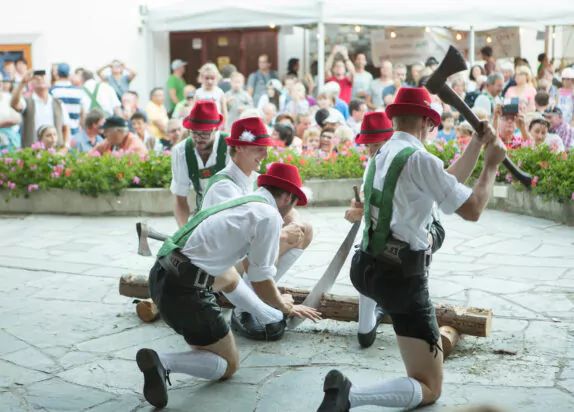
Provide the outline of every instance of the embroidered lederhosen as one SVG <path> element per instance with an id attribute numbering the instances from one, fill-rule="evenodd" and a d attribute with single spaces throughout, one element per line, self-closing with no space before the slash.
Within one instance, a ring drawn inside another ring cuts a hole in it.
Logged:
<path id="1" fill-rule="evenodd" d="M 149 286 L 150 296 L 158 308 L 162 319 L 179 334 L 183 336 L 188 344 L 198 346 L 208 346 L 218 341 L 229 333 L 229 327 L 221 311 L 211 287 L 215 278 L 194 265 L 185 255 L 180 252 L 193 232 L 199 224 L 209 217 L 219 212 L 251 202 L 269 203 L 264 197 L 256 195 L 250 195 L 241 197 L 201 210 L 171 237 L 166 240 L 158 253 L 158 259 L 150 272 L 149 279 Z"/>
<path id="2" fill-rule="evenodd" d="M 397 335 L 412 337 L 424 340 L 430 345 L 431 351 L 438 353 L 438 340 L 440 336 L 435 312 L 428 291 L 428 268 L 432 254 L 430 249 L 426 251 L 411 251 L 409 244 L 393 237 L 391 230 L 392 213 L 394 195 L 399 177 L 410 156 L 419 149 L 408 147 L 401 150 L 393 159 L 385 176 L 382 191 L 374 189 L 375 159 L 370 161 L 365 179 L 364 190 L 364 206 L 365 226 L 361 248 L 352 259 L 351 280 L 359 292 L 374 299 L 391 317 Z M 373 229 L 371 217 L 371 205 L 379 209 L 377 224 Z"/>
<path id="3" fill-rule="evenodd" d="M 200 169 L 195 151 L 195 147 L 192 137 L 188 137 L 185 144 L 185 156 L 188 169 L 188 174 L 194 188 L 196 195 L 196 205 L 198 210 L 201 206 L 202 200 L 204 195 L 200 183 L 201 180 L 209 179 L 225 168 L 227 156 L 227 145 L 224 139 L 229 136 L 227 133 L 219 133 L 218 144 L 216 156 L 216 161 L 215 165 L 206 168 Z"/>

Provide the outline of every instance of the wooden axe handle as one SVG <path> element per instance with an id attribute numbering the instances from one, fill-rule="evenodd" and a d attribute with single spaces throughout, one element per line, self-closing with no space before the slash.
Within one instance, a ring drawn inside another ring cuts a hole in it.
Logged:
<path id="1" fill-rule="evenodd" d="M 461 97 L 454 92 L 451 87 L 445 84 L 442 88 L 438 95 L 443 102 L 452 106 L 459 111 L 462 115 L 470 124 L 478 134 L 483 133 L 483 125 L 476 115 L 462 99 Z M 532 179 L 531 175 L 521 170 L 506 156 L 503 162 L 503 164 L 514 177 L 528 189 L 531 189 Z"/>
<path id="2" fill-rule="evenodd" d="M 359 190 L 357 186 L 353 186 L 354 193 L 355 197 L 355 201 L 358 203 L 362 202 L 361 201 L 360 194 Z"/>

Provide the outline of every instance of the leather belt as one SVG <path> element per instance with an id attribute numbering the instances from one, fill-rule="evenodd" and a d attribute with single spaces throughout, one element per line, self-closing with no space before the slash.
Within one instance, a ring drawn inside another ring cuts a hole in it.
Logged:
<path id="1" fill-rule="evenodd" d="M 159 263 L 166 271 L 170 279 L 184 287 L 189 287 L 202 290 L 211 288 L 214 282 L 215 278 L 196 266 L 184 255 L 180 252 L 176 250 L 158 259 Z"/>
<path id="2" fill-rule="evenodd" d="M 409 244 L 399 240 L 391 236 L 386 243 L 382 252 L 375 254 L 375 259 L 388 264 L 401 267 L 404 273 L 415 275 L 424 273 L 428 268 L 432 261 L 432 249 L 417 251 L 412 251 Z"/>

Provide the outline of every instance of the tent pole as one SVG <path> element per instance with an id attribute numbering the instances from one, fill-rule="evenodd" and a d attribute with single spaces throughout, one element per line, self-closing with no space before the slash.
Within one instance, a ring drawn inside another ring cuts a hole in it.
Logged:
<path id="1" fill-rule="evenodd" d="M 471 69 L 473 65 L 474 67 L 475 60 L 474 62 L 475 56 L 475 34 L 474 27 L 470 25 L 469 38 L 469 65 Z"/>
<path id="2" fill-rule="evenodd" d="M 323 87 L 325 79 L 325 37 L 324 14 L 324 6 L 325 0 L 318 0 L 319 14 L 317 29 L 317 37 L 318 45 L 317 49 L 318 69 L 317 84 L 316 86 L 319 90 Z"/>

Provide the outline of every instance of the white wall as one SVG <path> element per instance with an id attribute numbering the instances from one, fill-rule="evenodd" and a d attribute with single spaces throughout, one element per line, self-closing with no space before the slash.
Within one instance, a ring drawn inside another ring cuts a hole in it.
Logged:
<path id="1" fill-rule="evenodd" d="M 113 59 L 120 59 L 139 73 L 132 83 L 132 88 L 138 91 L 145 102 L 150 86 L 156 82 L 149 76 L 155 72 L 149 69 L 150 62 L 156 61 L 156 66 L 166 65 L 169 72 L 169 57 L 165 60 L 165 54 L 169 52 L 169 43 L 160 35 L 153 35 L 158 59 L 148 58 L 146 52 L 146 34 L 140 21 L 139 4 L 146 2 L 141 0 L 100 0 L 96 3 L 83 3 L 73 0 L 55 0 L 48 2 L 41 0 L 11 1 L 8 9 L 2 8 L 7 12 L 0 25 L 0 44 L 32 44 L 31 51 L 34 68 L 50 70 L 52 63 L 67 62 L 74 69 L 78 67 L 85 67 L 95 71 Z M 164 5 L 171 0 L 147 0 L 148 6 Z"/>
<path id="2" fill-rule="evenodd" d="M 278 38 L 278 61 L 279 67 L 276 68 L 280 75 L 280 76 L 286 73 L 288 60 L 291 58 L 300 58 L 300 74 L 302 74 L 305 64 L 306 56 L 304 56 L 304 48 L 305 38 L 304 34 L 305 30 L 299 27 L 287 26 L 289 27 L 280 27 Z"/>

